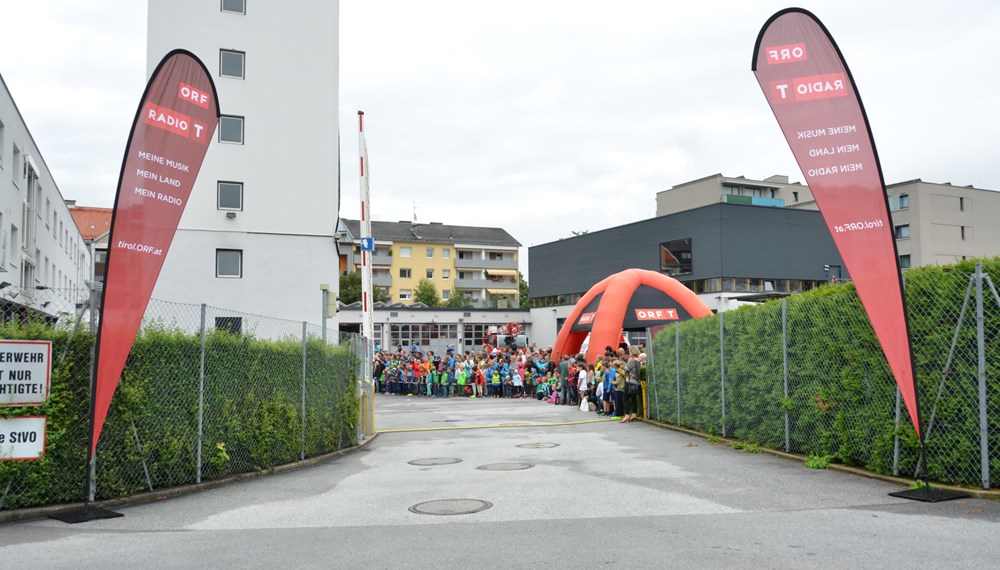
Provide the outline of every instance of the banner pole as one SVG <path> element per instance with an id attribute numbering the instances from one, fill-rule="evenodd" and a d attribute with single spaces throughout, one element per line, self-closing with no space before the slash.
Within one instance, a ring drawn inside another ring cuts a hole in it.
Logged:
<path id="1" fill-rule="evenodd" d="M 96 450 L 94 446 L 95 409 L 96 405 L 95 399 L 96 389 L 97 344 L 96 338 L 91 347 L 90 386 L 90 396 L 88 416 L 89 432 L 88 430 L 87 463 L 84 491 L 85 501 L 85 509 L 94 501 L 96 492 L 94 483 L 96 471 L 95 466 L 95 460 Z M 97 328 L 96 320 L 100 313 L 98 309 L 96 289 L 95 285 L 91 283 L 89 300 L 90 310 L 90 331 L 93 338 Z"/>

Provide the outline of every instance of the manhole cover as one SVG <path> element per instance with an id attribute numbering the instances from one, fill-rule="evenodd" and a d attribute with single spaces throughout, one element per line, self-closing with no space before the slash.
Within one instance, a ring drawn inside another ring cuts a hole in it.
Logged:
<path id="1" fill-rule="evenodd" d="M 557 447 L 561 444 L 553 443 L 526 443 L 524 444 L 519 444 L 515 447 L 522 448 L 535 449 L 552 448 Z"/>
<path id="2" fill-rule="evenodd" d="M 426 458 L 422 459 L 417 459 L 406 462 L 409 464 L 419 466 L 432 466 L 453 464 L 461 462 L 463 460 L 456 458 Z"/>
<path id="3" fill-rule="evenodd" d="M 532 468 L 535 465 L 528 463 L 524 463 L 512 462 L 510 463 L 503 463 L 487 464 L 479 466 L 475 469 L 481 470 L 496 471 L 502 471 L 523 470 Z"/>
<path id="4" fill-rule="evenodd" d="M 458 515 L 476 513 L 491 508 L 493 504 L 487 501 L 471 499 L 447 499 L 445 500 L 437 500 L 420 503 L 409 508 L 409 511 L 417 514 L 438 515 Z"/>

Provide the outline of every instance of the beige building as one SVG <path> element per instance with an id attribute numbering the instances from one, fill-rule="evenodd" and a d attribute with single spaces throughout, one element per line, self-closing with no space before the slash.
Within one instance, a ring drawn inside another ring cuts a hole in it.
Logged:
<path id="1" fill-rule="evenodd" d="M 726 177 L 719 173 L 706 177 L 674 186 L 670 189 L 658 192 L 656 196 L 656 217 L 673 214 L 721 202 L 726 203 L 775 207 L 788 207 L 818 210 L 808 186 L 799 183 L 790 183 L 787 175 L 775 175 L 762 180 L 754 180 L 743 177 Z"/>
<path id="2" fill-rule="evenodd" d="M 477 308 L 518 308 L 520 301 L 519 291 L 518 250 L 521 244 L 501 228 L 454 226 L 440 223 L 392 222 L 372 221 L 372 228 L 375 250 L 372 256 L 373 287 L 387 292 L 391 303 L 412 303 L 420 280 L 426 279 L 433 283 L 443 304 L 447 304 L 457 296 L 463 297 L 469 306 Z M 347 271 L 359 271 L 361 261 L 359 220 L 341 219 L 346 236 L 338 242 L 354 244 L 352 249 L 345 251 Z"/>
<path id="3" fill-rule="evenodd" d="M 926 265 L 949 264 L 969 258 L 1000 255 L 1000 225 L 996 222 L 1000 214 L 1000 192 L 967 186 L 955 186 L 949 183 L 930 183 L 918 179 L 888 185 L 887 190 L 901 268 Z"/>

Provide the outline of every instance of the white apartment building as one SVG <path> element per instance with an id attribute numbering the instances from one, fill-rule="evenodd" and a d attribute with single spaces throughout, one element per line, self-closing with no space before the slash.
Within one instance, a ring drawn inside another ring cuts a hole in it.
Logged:
<path id="1" fill-rule="evenodd" d="M 338 134 L 338 2 L 334 0 L 301 0 L 291 3 L 232 0 L 149 0 L 148 9 L 147 75 L 151 73 L 165 54 L 179 47 L 193 52 L 205 63 L 215 82 L 223 115 L 189 200 L 153 295 L 156 299 L 207 305 L 319 324 L 322 316 L 321 284 L 329 284 L 335 295 L 339 285 L 338 256 L 334 237 L 339 209 Z"/>
<path id="2" fill-rule="evenodd" d="M 13 312 L 23 313 L 27 311 L 56 315 L 61 312 L 73 312 L 77 304 L 88 298 L 87 282 L 92 280 L 92 262 L 90 253 L 48 168 L 6 84 L 0 75 L 0 307 L 5 318 Z"/>

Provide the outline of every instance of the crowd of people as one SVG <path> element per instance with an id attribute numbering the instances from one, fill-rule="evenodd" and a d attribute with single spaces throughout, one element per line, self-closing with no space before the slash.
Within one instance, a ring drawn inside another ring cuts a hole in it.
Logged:
<path id="1" fill-rule="evenodd" d="M 641 391 L 640 372 L 646 356 L 639 347 L 606 347 L 603 355 L 588 363 L 582 354 L 552 358 L 552 351 L 527 348 L 504 350 L 486 346 L 481 350 L 458 353 L 450 346 L 446 353 L 438 354 L 414 346 L 407 350 L 398 346 L 396 351 L 377 351 L 372 372 L 378 391 L 385 394 L 445 398 L 459 397 L 478 398 L 533 398 L 553 404 L 578 406 L 581 410 L 619 419 L 623 424 L 637 419 L 639 395 Z"/>

